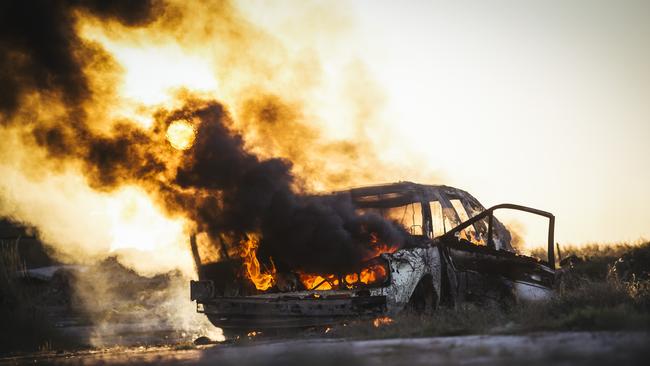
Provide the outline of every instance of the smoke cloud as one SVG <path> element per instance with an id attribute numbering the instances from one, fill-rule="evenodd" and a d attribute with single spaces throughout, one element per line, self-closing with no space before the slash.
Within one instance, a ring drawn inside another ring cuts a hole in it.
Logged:
<path id="1" fill-rule="evenodd" d="M 381 134 L 374 127 L 382 97 L 368 72 L 356 61 L 347 67 L 341 89 L 332 92 L 345 98 L 340 111 L 323 102 L 322 91 L 326 82 L 322 55 L 306 48 L 297 50 L 250 21 L 228 1 L 158 1 L 154 0 L 110 1 L 73 0 L 29 3 L 11 0 L 0 3 L 0 158 L 0 215 L 35 229 L 54 255 L 63 262 L 96 264 L 114 256 L 123 265 L 147 276 L 178 270 L 161 298 L 171 294 L 166 309 L 181 303 L 190 305 L 183 282 L 196 275 L 188 239 L 191 232 L 204 233 L 200 251 L 211 259 L 237 252 L 240 240 L 252 232 L 260 235 L 259 260 L 272 261 L 278 269 L 322 273 L 348 273 L 372 256 L 371 237 L 399 248 L 408 238 L 403 228 L 374 214 L 357 214 L 347 196 L 322 196 L 313 192 L 419 176 L 405 160 L 386 162 L 380 157 L 383 147 L 370 137 Z M 76 283 L 83 303 L 92 309 L 94 299 L 109 305 L 116 292 L 91 284 L 114 284 L 114 274 L 99 267 L 92 280 Z M 327 17 L 319 7 L 319 37 L 342 35 L 342 18 L 332 9 Z M 168 127 L 179 124 L 192 140 L 186 144 L 169 143 Z M 184 316 L 167 320 L 181 328 L 204 328 L 206 321 Z M 161 65 L 159 73 L 149 78 L 137 77 Z M 311 39 L 301 39 L 297 44 L 312 44 Z"/>
<path id="2" fill-rule="evenodd" d="M 154 19 L 157 6 L 152 0 L 137 0 L 133 1 L 121 0 L 109 2 L 90 0 L 72 0 L 31 3 L 15 0 L 8 0 L 0 4 L 0 82 L 4 86 L 0 92 L 0 109 L 3 113 L 11 115 L 19 108 L 27 94 L 36 90 L 42 93 L 58 93 L 68 108 L 75 109 L 88 98 L 92 91 L 83 69 L 89 57 L 78 58 L 79 53 L 84 54 L 102 52 L 83 43 L 75 31 L 74 11 L 84 11 L 95 17 L 108 21 L 116 21 L 127 26 L 142 26 Z"/>
<path id="3" fill-rule="evenodd" d="M 212 102 L 196 111 L 183 111 L 182 115 L 194 121 L 198 121 L 196 141 L 176 172 L 174 182 L 185 189 L 190 188 L 207 192 L 206 198 L 198 203 L 194 197 L 189 205 L 185 202 L 180 203 L 188 212 L 193 207 L 199 207 L 198 212 L 192 216 L 215 240 L 222 233 L 232 233 L 241 238 L 247 232 L 260 232 L 262 237 L 261 251 L 291 269 L 332 272 L 350 270 L 370 256 L 372 252 L 368 245 L 371 233 L 376 233 L 381 241 L 397 246 L 404 244 L 406 233 L 395 224 L 375 215 L 357 215 L 347 196 L 314 196 L 295 191 L 295 179 L 291 172 L 291 162 L 276 158 L 262 160 L 245 150 L 242 137 L 225 128 L 228 117 L 220 104 Z M 173 114 L 169 117 L 173 120 L 180 116 Z M 177 202 L 184 199 L 176 195 Z"/>
<path id="4" fill-rule="evenodd" d="M 301 103 L 285 99 L 271 92 L 247 91 L 237 105 L 238 119 L 233 118 L 222 103 L 186 93 L 177 94 L 176 108 L 157 107 L 152 110 L 152 125 L 145 127 L 128 120 L 105 121 L 107 116 L 96 111 L 98 95 L 110 97 L 118 91 L 96 89 L 94 80 L 97 60 L 105 60 L 108 75 L 112 72 L 109 52 L 79 37 L 77 17 L 81 16 L 120 27 L 166 29 L 179 38 L 177 30 L 187 28 L 184 18 L 187 10 L 178 4 L 147 1 L 113 2 L 72 1 L 38 4 L 35 8 L 13 0 L 5 4 L 1 43 L 3 72 L 0 78 L 8 87 L 1 106 L 7 131 L 18 132 L 25 155 L 41 156 L 50 170 L 80 170 L 91 190 L 108 193 L 117 192 L 124 187 L 137 187 L 160 205 L 168 216 L 183 218 L 187 230 L 207 231 L 214 243 L 225 240 L 233 247 L 248 232 L 259 232 L 262 237 L 260 254 L 270 257 L 286 268 L 328 272 L 349 270 L 372 254 L 367 245 L 372 232 L 378 234 L 380 240 L 398 246 L 405 241 L 405 233 L 394 224 L 373 215 L 357 215 L 349 201 L 342 197 L 321 197 L 308 194 L 309 179 L 321 174 L 319 181 L 329 186 L 351 181 L 353 174 L 347 167 L 328 172 L 327 163 L 352 157 L 357 160 L 372 161 L 371 154 L 364 156 L 365 142 L 322 142 L 318 129 L 307 124 Z M 223 27 L 240 32 L 226 39 L 231 50 L 246 45 L 257 45 L 270 38 L 234 16 L 230 4 L 203 5 L 227 21 Z M 175 150 L 166 140 L 167 127 L 178 119 L 191 124 L 196 132 L 194 144 L 186 151 Z M 20 221 L 36 221 L 48 233 L 46 220 L 33 220 L 33 215 L 25 214 Z M 251 68 L 252 55 L 246 54 L 243 69 Z M 366 178 L 370 169 L 363 169 L 356 174 Z M 223 31 L 212 29 L 210 35 L 223 35 Z"/>

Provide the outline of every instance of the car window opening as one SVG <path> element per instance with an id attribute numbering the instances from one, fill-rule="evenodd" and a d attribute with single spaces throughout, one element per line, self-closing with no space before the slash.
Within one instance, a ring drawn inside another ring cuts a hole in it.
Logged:
<path id="1" fill-rule="evenodd" d="M 479 234 L 474 225 L 471 225 L 459 232 L 460 238 L 471 242 L 478 245 L 486 245 L 486 241 L 483 235 Z M 459 218 L 461 223 L 466 221 L 470 219 L 460 199 L 451 199 L 450 201 Z"/>
<path id="2" fill-rule="evenodd" d="M 383 208 L 368 208 L 358 209 L 357 212 L 362 213 L 368 213 L 372 212 L 397 223 L 405 229 L 412 235 L 424 235 L 423 230 L 423 226 L 422 207 L 420 202 L 414 202 L 402 206 Z"/>
<path id="3" fill-rule="evenodd" d="M 450 229 L 445 225 L 445 221 L 443 217 L 443 211 L 442 206 L 439 201 L 432 201 L 429 203 L 431 212 L 432 226 L 432 231 L 431 235 L 433 238 L 437 237 L 446 233 L 447 229 Z"/>

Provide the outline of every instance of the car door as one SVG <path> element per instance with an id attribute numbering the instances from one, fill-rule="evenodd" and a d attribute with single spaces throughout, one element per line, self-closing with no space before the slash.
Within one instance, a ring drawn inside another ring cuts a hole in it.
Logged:
<path id="1" fill-rule="evenodd" d="M 437 203 L 430 203 L 430 209 L 434 210 L 434 204 L 441 212 L 444 234 L 443 247 L 448 259 L 450 268 L 454 272 L 455 282 L 454 292 L 460 301 L 478 301 L 490 298 L 498 299 L 503 293 L 508 291 L 500 279 L 499 273 L 493 273 L 496 269 L 491 265 L 494 261 L 494 253 L 487 247 L 485 237 L 487 233 L 477 229 L 476 225 L 470 225 L 464 229 L 455 231 L 453 235 L 445 235 L 468 219 L 465 212 L 458 210 L 458 204 L 452 203 L 448 196 L 441 192 Z"/>
<path id="2" fill-rule="evenodd" d="M 539 261 L 532 258 L 516 254 L 511 245 L 512 236 L 505 226 L 493 217 L 493 210 L 487 211 L 472 197 L 467 197 L 461 192 L 457 193 L 453 192 L 439 192 L 439 200 L 442 210 L 443 222 L 451 222 L 455 224 L 454 228 L 448 229 L 437 240 L 441 245 L 455 274 L 455 292 L 460 300 L 499 300 L 519 295 L 520 290 L 526 286 L 524 293 L 529 295 L 536 289 L 547 289 L 552 283 L 553 272 L 548 264 L 545 266 Z M 436 214 L 432 212 L 432 218 Z M 528 289 L 531 285 L 533 290 Z"/>

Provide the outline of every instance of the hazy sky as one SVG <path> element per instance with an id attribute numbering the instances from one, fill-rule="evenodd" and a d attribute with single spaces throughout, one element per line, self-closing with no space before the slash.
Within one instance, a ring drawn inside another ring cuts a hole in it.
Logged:
<path id="1" fill-rule="evenodd" d="M 440 172 L 443 182 L 467 189 L 487 206 L 503 202 L 521 203 L 554 212 L 557 218 L 557 240 L 561 242 L 614 241 L 650 238 L 650 1 L 546 1 L 354 1 L 355 31 L 362 36 L 359 53 L 386 94 L 386 115 L 391 124 L 420 151 L 423 165 Z"/>

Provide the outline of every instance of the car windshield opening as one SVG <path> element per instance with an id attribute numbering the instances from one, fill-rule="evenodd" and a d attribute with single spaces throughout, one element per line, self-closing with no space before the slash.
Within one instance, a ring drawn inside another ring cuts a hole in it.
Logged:
<path id="1" fill-rule="evenodd" d="M 375 213 L 402 226 L 408 232 L 412 235 L 423 235 L 423 229 L 422 224 L 423 220 L 422 215 L 422 208 L 420 202 L 416 202 L 394 207 L 390 207 L 372 208 L 374 207 L 356 209 L 358 213 Z"/>

